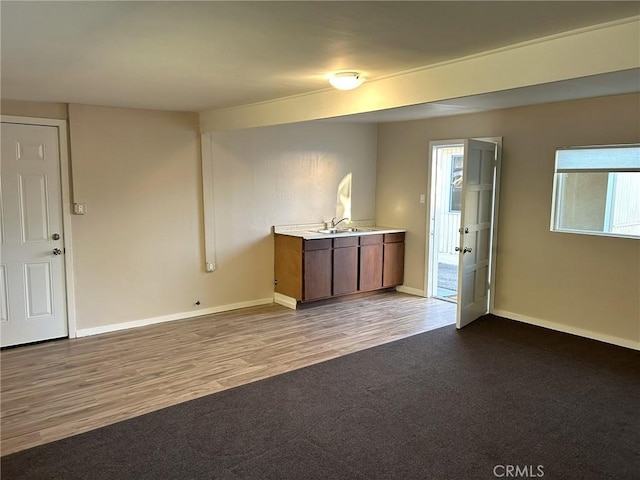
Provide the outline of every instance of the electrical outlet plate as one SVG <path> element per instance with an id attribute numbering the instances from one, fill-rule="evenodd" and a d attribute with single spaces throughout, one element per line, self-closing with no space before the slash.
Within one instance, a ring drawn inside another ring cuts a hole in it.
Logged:
<path id="1" fill-rule="evenodd" d="M 78 215 L 82 215 L 86 214 L 86 204 L 84 203 L 74 203 L 73 206 L 73 210 L 74 214 Z"/>
<path id="2" fill-rule="evenodd" d="M 216 267 L 216 264 L 211 262 L 207 262 L 206 265 L 206 272 L 210 272 L 208 273 L 215 271 Z"/>

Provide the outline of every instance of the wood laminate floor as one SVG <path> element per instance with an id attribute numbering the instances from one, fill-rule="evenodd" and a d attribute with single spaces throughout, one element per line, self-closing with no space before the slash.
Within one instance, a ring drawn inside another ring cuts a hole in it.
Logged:
<path id="1" fill-rule="evenodd" d="M 454 323 L 456 304 L 393 292 L 362 298 L 311 307 L 295 311 L 273 304 L 77 339 L 68 339 L 0 351 L 1 371 L 1 454 L 7 454 L 90 430 L 202 396 Z"/>

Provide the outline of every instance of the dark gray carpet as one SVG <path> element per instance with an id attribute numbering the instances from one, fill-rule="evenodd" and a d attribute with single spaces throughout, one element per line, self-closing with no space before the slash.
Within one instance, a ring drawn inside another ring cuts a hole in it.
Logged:
<path id="1" fill-rule="evenodd" d="M 640 382 L 638 352 L 489 316 L 460 331 L 446 327 L 165 409 L 87 433 L 2 457 L 2 479 L 368 479 L 479 479 L 514 478 L 517 472 L 520 478 L 571 479 L 636 479 L 640 468 Z"/>

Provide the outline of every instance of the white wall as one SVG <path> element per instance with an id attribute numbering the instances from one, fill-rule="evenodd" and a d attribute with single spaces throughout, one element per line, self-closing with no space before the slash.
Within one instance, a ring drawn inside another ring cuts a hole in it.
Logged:
<path id="1" fill-rule="evenodd" d="M 216 233 L 217 271 L 212 275 L 220 275 L 230 283 L 229 296 L 244 294 L 257 299 L 273 293 L 273 242 L 271 231 L 272 225 L 318 223 L 335 217 L 338 184 L 346 174 L 352 173 L 352 220 L 375 219 L 376 125 L 320 123 L 296 124 L 225 132 L 211 133 Z"/>
<path id="2" fill-rule="evenodd" d="M 216 300 L 210 293 L 212 281 L 200 269 L 202 255 L 201 224 L 200 154 L 197 115 L 188 113 L 162 112 L 70 104 L 69 109 L 73 187 L 73 201 L 86 203 L 87 215 L 72 216 L 75 270 L 76 323 L 80 333 L 106 327 L 194 310 L 196 300 L 209 304 Z"/>
<path id="3" fill-rule="evenodd" d="M 199 298 L 203 310 L 266 298 L 272 294 L 273 253 L 270 227 L 275 224 L 318 222 L 334 215 L 337 183 L 347 172 L 353 171 L 354 219 L 376 218 L 379 224 L 408 228 L 405 285 L 417 289 L 424 288 L 426 213 L 418 194 L 427 192 L 428 141 L 465 137 L 503 136 L 504 141 L 496 306 L 500 310 L 562 326 L 565 330 L 636 342 L 640 339 L 640 248 L 636 240 L 549 233 L 554 148 L 559 146 L 640 141 L 639 95 L 623 95 L 420 121 L 381 125 L 377 127 L 350 124 L 310 123 L 213 133 L 219 270 L 212 274 L 203 272 L 204 254 L 200 151 L 197 115 L 192 114 L 81 106 L 71 108 L 70 121 L 75 182 L 87 201 L 88 215 L 73 218 L 78 329 L 92 329 L 184 313 L 195 313 L 193 302 Z M 21 115 L 52 110 L 46 104 L 3 104 L 3 114 Z M 56 105 L 53 113 L 64 117 L 67 113 Z"/>
<path id="4" fill-rule="evenodd" d="M 30 117 L 58 119 L 64 120 L 68 120 L 68 105 L 64 103 L 30 102 L 16 101 L 2 99 L 0 105 L 1 112 L 5 115 L 10 115 Z"/>
<path id="5" fill-rule="evenodd" d="M 545 326 L 625 345 L 640 347 L 640 248 L 638 240 L 549 232 L 555 151 L 558 147 L 579 145 L 633 143 L 640 142 L 639 94 L 632 94 L 492 111 L 484 113 L 379 125 L 378 134 L 377 219 L 380 223 L 408 228 L 405 268 L 405 286 L 420 290 L 424 288 L 425 271 L 426 205 L 418 203 L 419 194 L 428 193 L 427 174 L 429 141 L 473 137 L 503 136 L 502 176 L 500 202 L 495 306 L 499 313 Z"/>
<path id="6" fill-rule="evenodd" d="M 94 333 L 267 301 L 273 296 L 273 251 L 271 227 L 276 224 L 320 222 L 335 215 L 337 184 L 346 173 L 353 172 L 353 218 L 368 219 L 375 217 L 376 126 L 327 124 L 302 124 L 213 134 L 218 256 L 218 271 L 205 273 L 200 137 L 197 114 L 102 107 L 71 104 L 69 110 L 74 201 L 87 203 L 87 215 L 72 217 L 77 328 L 81 334 Z M 67 117 L 67 105 L 2 101 L 3 114 Z"/>
<path id="7" fill-rule="evenodd" d="M 77 329 L 95 331 L 142 320 L 185 316 L 222 308 L 269 300 L 273 293 L 273 246 L 271 228 L 274 224 L 317 222 L 334 215 L 337 184 L 346 173 L 353 172 L 354 215 L 364 218 L 374 218 L 375 196 L 376 129 L 372 126 L 316 125 L 305 124 L 231 132 L 212 135 L 216 219 L 217 271 L 204 273 L 204 245 L 201 167 L 196 115 L 189 114 L 70 105 L 70 115 L 74 179 L 77 201 L 87 202 L 87 216 L 76 216 L 73 223 L 77 271 Z"/>

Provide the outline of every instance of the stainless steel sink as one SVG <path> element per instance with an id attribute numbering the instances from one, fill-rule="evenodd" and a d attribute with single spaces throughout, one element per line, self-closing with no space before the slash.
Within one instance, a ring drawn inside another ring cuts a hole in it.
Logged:
<path id="1" fill-rule="evenodd" d="M 352 233 L 355 232 L 362 232 L 371 231 L 371 229 L 363 228 L 358 228 L 352 227 L 354 228 L 340 228 L 322 229 L 317 231 L 318 233 L 327 234 Z"/>

